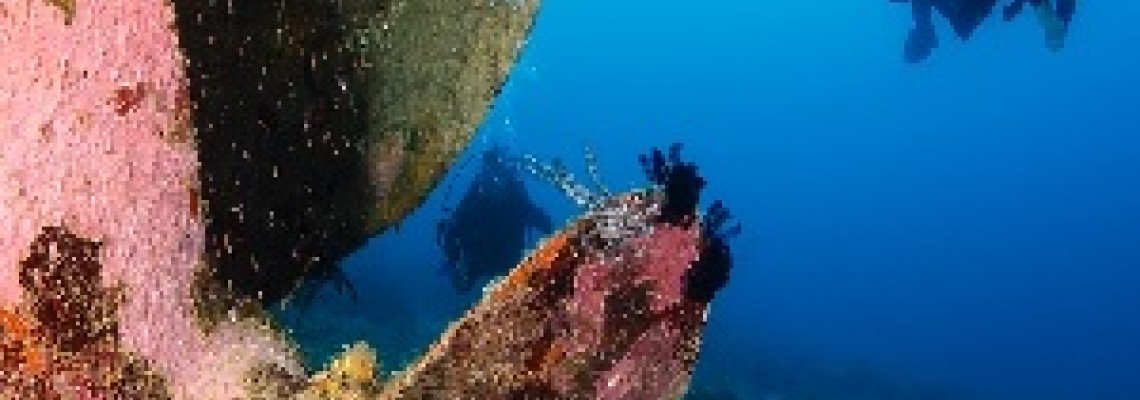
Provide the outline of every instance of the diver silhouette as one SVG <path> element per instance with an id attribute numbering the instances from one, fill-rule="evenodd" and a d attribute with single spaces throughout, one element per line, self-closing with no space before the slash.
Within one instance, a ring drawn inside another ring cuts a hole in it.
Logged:
<path id="1" fill-rule="evenodd" d="M 934 25 L 933 16 L 936 11 L 949 23 L 957 36 L 962 40 L 969 40 L 977 28 L 993 11 L 998 0 L 888 0 L 894 3 L 910 3 L 914 25 L 909 31 L 904 44 L 903 59 L 910 64 L 926 60 L 940 43 Z M 1007 21 L 1012 20 L 1022 9 L 1027 2 L 1035 9 L 1040 23 L 1045 31 L 1047 44 L 1050 49 L 1056 50 L 1062 47 L 1068 26 L 1075 11 L 1075 0 L 1055 0 L 1055 6 L 1048 0 L 1014 0 L 1002 8 L 1003 19 Z"/>
<path id="2" fill-rule="evenodd" d="M 465 292 L 491 278 L 505 273 L 519 261 L 527 243 L 528 233 L 534 231 L 540 234 L 550 233 L 553 229 L 553 223 L 550 217 L 529 198 L 525 185 L 505 148 L 497 144 L 481 153 L 481 167 L 467 191 L 457 205 L 444 209 L 448 214 L 437 225 L 437 243 L 441 249 L 445 260 L 442 270 L 449 275 L 457 291 Z"/>

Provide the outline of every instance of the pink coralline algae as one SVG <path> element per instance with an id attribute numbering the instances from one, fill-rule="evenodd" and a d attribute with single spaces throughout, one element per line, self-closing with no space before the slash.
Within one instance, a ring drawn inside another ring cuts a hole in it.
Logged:
<path id="1" fill-rule="evenodd" d="M 218 349 L 239 349 L 253 360 L 275 359 L 257 353 L 273 353 L 249 348 L 255 341 L 261 350 L 275 341 L 256 339 L 262 333 L 237 326 L 223 329 L 224 334 L 208 337 L 197 328 L 192 312 L 191 287 L 195 272 L 203 263 L 203 224 L 198 209 L 198 162 L 189 128 L 183 64 L 173 26 L 173 7 L 166 1 L 55 2 L 28 0 L 0 2 L 0 179 L 0 310 L 25 308 L 30 296 L 18 283 L 21 262 L 32 256 L 30 245 L 46 228 L 59 227 L 85 240 L 100 243 L 98 257 L 103 285 L 122 288 L 122 302 L 116 313 L 122 349 L 142 357 L 169 382 L 176 398 L 184 397 L 194 383 L 214 376 L 219 397 L 238 385 L 239 376 L 220 377 L 202 369 L 220 365 Z"/>

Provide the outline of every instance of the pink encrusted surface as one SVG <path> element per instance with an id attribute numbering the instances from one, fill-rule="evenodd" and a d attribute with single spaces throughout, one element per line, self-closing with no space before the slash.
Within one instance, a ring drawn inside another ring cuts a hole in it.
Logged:
<path id="1" fill-rule="evenodd" d="M 690 372 L 679 350 L 684 346 L 683 341 L 689 339 L 691 334 L 671 323 L 667 322 L 654 325 L 634 342 L 627 354 L 610 370 L 605 372 L 596 383 L 595 394 L 597 400 L 664 399 L 675 398 L 677 393 L 681 393 L 688 381 Z"/>
<path id="2" fill-rule="evenodd" d="M 623 260 L 605 259 L 580 267 L 574 278 L 575 295 L 568 306 L 575 328 L 575 342 L 570 348 L 583 353 L 602 344 L 601 332 L 606 313 L 604 308 L 607 294 L 623 286 L 633 285 L 635 281 L 648 281 L 653 289 L 649 305 L 652 312 L 662 312 L 683 300 L 682 279 L 685 272 L 698 257 L 699 230 L 696 224 L 687 229 L 660 223 L 649 235 L 630 239 L 625 248 L 642 252 L 636 255 L 631 251 L 622 256 Z M 625 264 L 615 268 L 616 263 Z"/>
<path id="3" fill-rule="evenodd" d="M 644 275 L 654 280 L 655 295 L 651 299 L 650 308 L 655 312 L 661 312 L 681 302 L 684 296 L 683 279 L 686 272 L 699 257 L 700 225 L 694 223 L 688 228 L 673 226 L 666 223 L 659 223 L 649 236 L 634 239 L 632 247 L 641 249 L 645 252 L 641 267 Z"/>
<path id="4" fill-rule="evenodd" d="M 28 254 L 28 245 L 44 226 L 64 226 L 81 236 L 102 242 L 103 282 L 124 286 L 126 298 L 118 314 L 124 347 L 145 357 L 170 381 L 176 394 L 193 382 L 201 382 L 200 368 L 216 364 L 217 348 L 245 347 L 202 336 L 192 318 L 189 290 L 194 270 L 202 264 L 203 224 L 198 212 L 198 167 L 195 149 L 183 128 L 189 111 L 184 93 L 185 79 L 171 4 L 166 1 L 78 1 L 73 17 L 66 24 L 63 10 L 44 0 L 0 0 L 0 307 L 11 307 L 22 300 L 22 291 L 17 282 L 18 265 Z"/>
<path id="5" fill-rule="evenodd" d="M 605 372 L 596 383 L 596 398 L 607 400 L 672 398 L 688 382 L 689 368 L 681 354 L 687 340 L 691 340 L 693 333 L 677 321 L 677 315 L 656 322 L 633 343 L 627 353 L 610 370 Z M 644 251 L 637 265 L 641 278 L 653 282 L 654 291 L 646 311 L 657 315 L 699 310 L 703 311 L 704 306 L 692 308 L 684 297 L 682 280 L 686 272 L 699 257 L 700 225 L 692 224 L 689 228 L 685 228 L 659 223 L 650 235 L 634 239 L 631 246 Z"/>
<path id="6" fill-rule="evenodd" d="M 605 337 L 606 309 L 606 298 L 611 292 L 646 282 L 652 288 L 646 312 L 661 317 L 636 340 L 627 353 L 612 369 L 603 373 L 594 388 L 599 399 L 635 399 L 668 398 L 687 381 L 687 365 L 678 356 L 678 350 L 693 334 L 665 317 L 685 303 L 682 281 L 686 271 L 697 260 L 699 253 L 700 231 L 698 223 L 686 228 L 658 222 L 649 234 L 633 238 L 622 246 L 626 250 L 617 258 L 604 257 L 578 269 L 574 278 L 574 293 L 567 306 L 568 316 L 572 328 L 570 336 L 561 338 L 558 346 L 572 353 L 585 354 L 605 346 L 604 341 L 614 339 Z M 574 376 L 562 376 L 555 374 L 552 378 L 551 384 L 560 391 L 568 391 L 573 385 Z"/>
<path id="7" fill-rule="evenodd" d="M 43 226 L 67 225 L 71 230 L 106 244 L 104 267 L 112 281 L 127 279 L 174 282 L 157 275 L 177 275 L 196 264 L 201 243 L 201 225 L 191 213 L 187 185 L 196 181 L 196 159 L 191 145 L 165 142 L 159 133 L 176 125 L 175 98 L 184 80 L 173 31 L 168 28 L 173 18 L 164 2 L 103 2 L 102 7 L 83 2 L 70 25 L 65 25 L 63 12 L 45 1 L 5 1 L 0 6 L 0 128 L 4 143 L 0 150 L 0 233 L 0 302 L 11 304 L 19 299 L 20 290 L 16 283 L 16 263 L 26 255 L 27 246 Z M 121 87 L 133 87 L 141 83 L 145 88 L 143 97 L 120 116 L 117 98 Z"/>

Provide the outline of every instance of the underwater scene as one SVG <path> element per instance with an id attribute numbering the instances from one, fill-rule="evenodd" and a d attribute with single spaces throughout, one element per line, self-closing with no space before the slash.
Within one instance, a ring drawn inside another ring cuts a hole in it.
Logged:
<path id="1" fill-rule="evenodd" d="M 144 1 L 0 0 L 0 318 L 0 399 L 245 399 L 1140 400 L 1140 57 L 1140 3 L 1120 0 L 636 1 L 560 0 L 204 0 Z"/>

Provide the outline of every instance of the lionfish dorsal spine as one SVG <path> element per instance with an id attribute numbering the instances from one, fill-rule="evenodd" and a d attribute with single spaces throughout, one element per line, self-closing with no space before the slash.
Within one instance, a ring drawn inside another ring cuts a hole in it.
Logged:
<path id="1" fill-rule="evenodd" d="M 534 156 L 529 154 L 524 156 L 522 165 L 524 169 L 542 179 L 549 181 L 570 198 L 579 206 L 589 209 L 598 209 L 612 194 L 605 185 L 601 175 L 600 169 L 596 154 L 590 146 L 585 146 L 584 153 L 586 172 L 590 179 L 592 187 L 581 183 L 576 180 L 559 158 L 555 158 L 549 163 L 544 163 Z"/>
<path id="2" fill-rule="evenodd" d="M 586 170 L 597 190 L 600 196 L 599 200 L 610 197 L 610 193 L 608 189 L 605 185 L 601 177 L 598 161 L 596 155 L 590 146 L 585 146 L 585 160 Z"/>
<path id="3" fill-rule="evenodd" d="M 587 187 L 577 182 L 572 175 L 561 162 L 559 159 L 554 159 L 549 165 L 540 161 L 534 155 L 525 155 L 523 168 L 535 175 L 552 183 L 579 206 L 586 207 L 590 207 L 598 201 L 596 195 Z"/>

